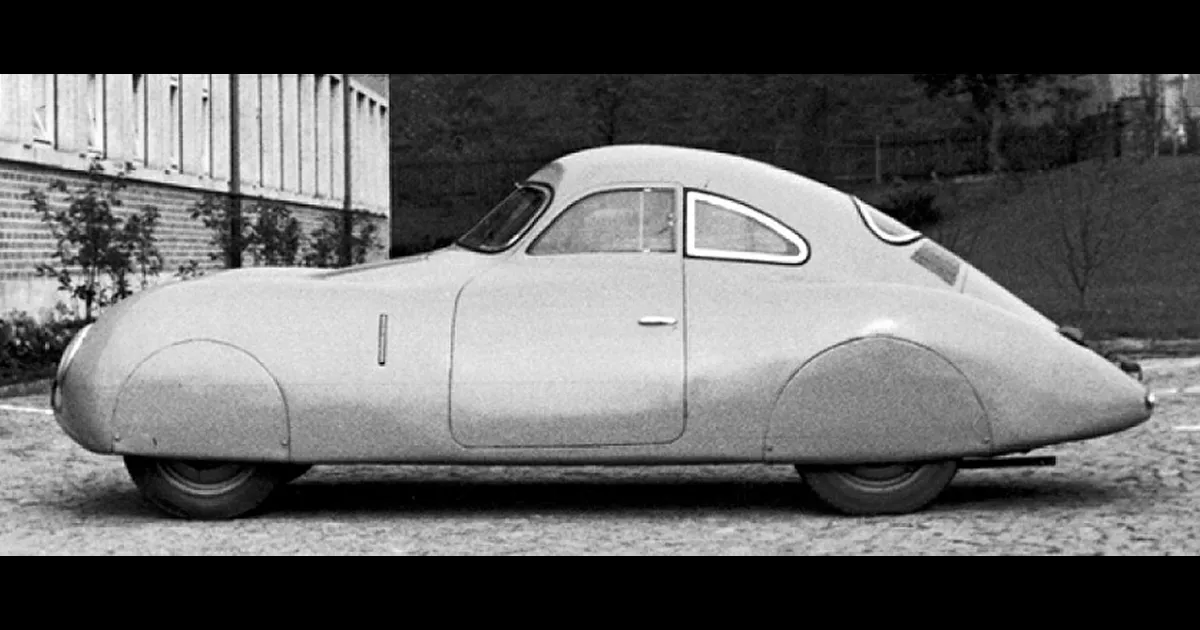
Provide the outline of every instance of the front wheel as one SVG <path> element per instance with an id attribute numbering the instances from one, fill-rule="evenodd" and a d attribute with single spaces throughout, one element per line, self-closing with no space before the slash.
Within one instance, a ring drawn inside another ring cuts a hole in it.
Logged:
<path id="1" fill-rule="evenodd" d="M 229 520 L 250 514 L 259 508 L 284 481 L 287 471 L 279 466 L 209 462 L 160 460 L 134 457 L 126 457 L 125 464 L 130 476 L 145 498 L 156 507 L 176 517 L 199 520 Z"/>
<path id="2" fill-rule="evenodd" d="M 814 493 L 831 508 L 850 516 L 873 516 L 909 514 L 923 510 L 939 497 L 954 479 L 958 471 L 957 461 L 936 464 L 858 467 L 829 470 L 812 470 L 798 469 Z"/>

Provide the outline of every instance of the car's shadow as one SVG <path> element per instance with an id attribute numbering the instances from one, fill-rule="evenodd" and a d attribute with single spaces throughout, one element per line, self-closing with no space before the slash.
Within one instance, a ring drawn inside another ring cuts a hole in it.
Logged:
<path id="1" fill-rule="evenodd" d="M 383 478 L 372 476 L 362 480 L 353 475 L 326 477 L 317 474 L 281 488 L 261 513 L 266 518 L 295 518 L 339 516 L 406 516 L 443 517 L 491 515 L 496 516 L 651 516 L 685 513 L 690 516 L 716 514 L 835 516 L 818 501 L 798 478 L 740 481 L 735 478 L 699 479 L 674 478 L 625 479 L 597 476 L 582 480 L 499 480 L 476 474 L 467 479 L 440 478 L 412 480 L 398 472 Z M 1094 480 L 1042 476 L 1016 477 L 974 477 L 963 475 L 923 514 L 931 516 L 960 516 L 975 513 L 1060 511 L 1095 508 L 1136 499 L 1135 490 Z M 110 488 L 72 503 L 71 510 L 86 513 L 89 517 L 142 518 L 159 515 L 132 487 Z"/>
<path id="2" fill-rule="evenodd" d="M 431 516 L 478 515 L 623 515 L 689 513 L 765 513 L 833 516 L 799 479 L 738 481 L 725 478 L 714 480 L 643 480 L 533 481 L 449 480 L 406 481 L 402 478 L 356 482 L 350 479 L 326 480 L 316 479 L 298 482 L 279 491 L 268 509 L 275 515 L 301 516 L 319 514 L 389 513 Z M 927 512 L 931 514 L 1082 509 L 1109 505 L 1132 498 L 1129 489 L 1089 480 L 1042 477 L 1012 478 L 973 478 L 966 475 L 955 482 Z"/>

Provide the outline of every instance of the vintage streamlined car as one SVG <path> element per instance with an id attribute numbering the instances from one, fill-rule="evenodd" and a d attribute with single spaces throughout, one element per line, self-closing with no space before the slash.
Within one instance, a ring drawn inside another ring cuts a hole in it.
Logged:
<path id="1" fill-rule="evenodd" d="M 114 307 L 74 340 L 62 360 L 51 399 L 59 425 L 90 452 L 120 456 L 148 501 L 176 517 L 232 519 L 256 511 L 275 489 L 318 465 L 356 464 L 617 466 L 755 464 L 793 466 L 830 507 L 851 515 L 902 514 L 927 508 L 962 469 L 1053 464 L 1053 458 L 1013 458 L 1041 448 L 1123 432 L 1151 419 L 1155 401 L 1143 384 L 959 258 L 856 198 L 792 173 L 739 157 L 674 147 L 628 146 L 585 151 L 559 159 L 533 174 L 454 246 L 431 254 L 340 270 L 239 270 L 146 291 Z"/>

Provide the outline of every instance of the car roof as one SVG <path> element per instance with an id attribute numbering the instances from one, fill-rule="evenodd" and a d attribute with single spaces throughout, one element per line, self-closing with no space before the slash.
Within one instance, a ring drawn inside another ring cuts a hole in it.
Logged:
<path id="1" fill-rule="evenodd" d="M 708 150 L 662 145 L 617 145 L 580 151 L 558 159 L 531 177 L 530 181 L 548 184 L 557 191 L 556 204 L 559 208 L 599 189 L 637 183 L 678 183 L 684 187 L 732 198 L 794 226 L 829 220 L 831 229 L 836 225 L 845 228 L 848 216 L 858 221 L 851 195 L 806 177 L 753 159 Z"/>
<path id="2" fill-rule="evenodd" d="M 576 186 L 589 187 L 628 181 L 675 181 L 692 188 L 709 189 L 720 183 L 731 193 L 752 190 L 764 186 L 786 188 L 793 194 L 800 193 L 826 198 L 835 197 L 839 203 L 845 203 L 847 194 L 803 176 L 753 159 L 709 150 L 660 145 L 618 145 L 585 150 L 560 158 L 551 166 L 561 169 L 560 178 L 570 178 Z"/>

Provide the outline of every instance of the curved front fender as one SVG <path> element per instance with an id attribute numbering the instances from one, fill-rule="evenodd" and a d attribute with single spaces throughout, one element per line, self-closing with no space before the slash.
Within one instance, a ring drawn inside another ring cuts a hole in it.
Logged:
<path id="1" fill-rule="evenodd" d="M 191 341 L 171 346 L 154 354 L 139 365 L 121 389 L 113 417 L 115 452 L 124 455 L 194 459 L 217 459 L 231 461 L 286 462 L 290 454 L 288 416 L 283 392 L 267 370 L 251 355 L 230 345 L 209 341 Z"/>

